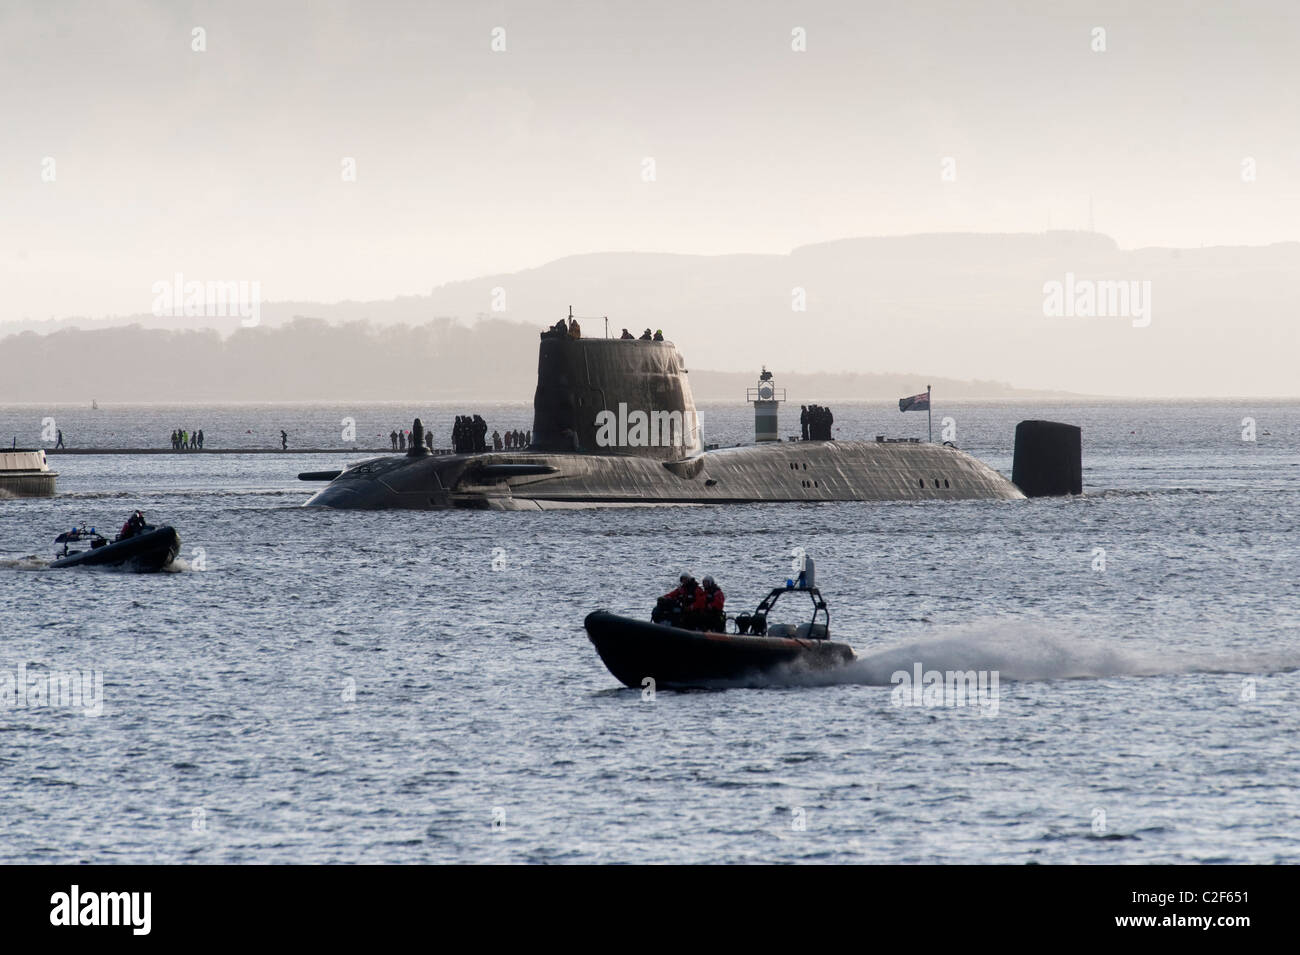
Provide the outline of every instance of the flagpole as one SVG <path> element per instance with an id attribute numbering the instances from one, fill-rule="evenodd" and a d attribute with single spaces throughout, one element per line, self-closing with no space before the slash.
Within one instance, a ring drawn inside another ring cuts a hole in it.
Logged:
<path id="1" fill-rule="evenodd" d="M 929 442 L 933 443 L 932 426 L 932 417 L 930 395 L 931 397 L 931 386 L 927 384 L 927 413 L 929 437 Z"/>

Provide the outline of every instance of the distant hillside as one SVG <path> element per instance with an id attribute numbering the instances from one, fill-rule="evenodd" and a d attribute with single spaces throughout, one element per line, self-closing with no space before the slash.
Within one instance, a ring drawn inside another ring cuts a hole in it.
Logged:
<path id="1" fill-rule="evenodd" d="M 1006 383 L 982 380 L 961 380 L 915 374 L 787 373 L 773 368 L 776 386 L 786 389 L 789 399 L 794 405 L 835 400 L 875 399 L 894 399 L 924 391 L 928 384 L 943 398 L 1046 398 L 1079 397 L 1066 392 L 1015 388 Z M 756 386 L 758 374 L 694 370 L 689 373 L 696 400 L 743 401 L 747 390 Z"/>
<path id="2" fill-rule="evenodd" d="M 238 330 L 225 337 L 215 330 L 162 330 L 133 326 L 85 331 L 73 328 L 42 336 L 30 331 L 0 339 L 0 402 L 81 401 L 147 402 L 362 400 L 531 400 L 536 383 L 538 327 L 490 319 L 469 327 L 442 318 L 416 326 L 375 326 L 361 321 L 332 325 L 320 319 L 299 318 L 280 326 Z M 804 402 L 846 398 L 893 398 L 919 391 L 927 382 L 917 375 L 780 375 L 779 383 Z M 698 399 L 742 400 L 758 374 L 696 371 L 690 375 Z M 946 381 L 931 379 L 947 397 L 990 397 L 1024 393 L 999 383 Z"/>
<path id="3" fill-rule="evenodd" d="M 1018 235 L 965 234 L 846 239 L 798 248 L 785 255 L 694 256 L 627 252 L 573 256 L 513 274 L 492 275 L 437 287 L 431 294 L 379 302 L 263 303 L 263 333 L 305 315 L 344 325 L 364 320 L 381 327 L 455 319 L 462 323 L 522 322 L 536 330 L 575 307 L 589 334 L 601 334 L 606 314 L 612 331 L 660 328 L 681 347 L 691 367 L 750 374 L 764 364 L 796 373 L 837 372 L 874 376 L 921 368 L 935 379 L 1008 381 L 1027 388 L 1118 395 L 1296 395 L 1300 388 L 1294 365 L 1297 313 L 1300 309 L 1300 242 L 1257 247 L 1120 250 L 1108 236 L 1081 231 Z M 1085 280 L 1149 283 L 1152 309 L 1149 327 L 1135 327 L 1129 318 L 1063 318 L 1044 315 L 1044 283 L 1063 282 L 1069 274 Z M 238 328 L 238 319 L 183 319 L 134 316 L 108 324 L 136 323 L 146 328 L 214 327 L 226 334 Z M 61 324 L 29 323 L 20 327 L 47 331 Z M 102 327 L 102 322 L 77 321 L 82 328 Z"/>

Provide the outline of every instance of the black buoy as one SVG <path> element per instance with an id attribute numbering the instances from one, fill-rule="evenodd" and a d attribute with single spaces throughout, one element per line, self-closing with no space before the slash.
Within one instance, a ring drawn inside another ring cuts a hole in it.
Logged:
<path id="1" fill-rule="evenodd" d="M 1082 492 L 1081 427 L 1043 420 L 1029 420 L 1018 423 L 1016 429 L 1012 480 L 1027 497 L 1078 495 Z"/>

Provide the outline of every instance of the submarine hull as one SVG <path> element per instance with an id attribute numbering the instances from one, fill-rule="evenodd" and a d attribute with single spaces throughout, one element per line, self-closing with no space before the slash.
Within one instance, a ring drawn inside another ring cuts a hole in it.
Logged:
<path id="1" fill-rule="evenodd" d="M 848 645 L 826 640 L 808 640 L 690 631 L 661 624 L 650 623 L 597 610 L 586 617 L 583 625 L 602 660 L 613 675 L 628 687 L 643 688 L 647 679 L 660 687 L 696 687 L 743 682 L 780 673 L 833 669 L 851 662 L 856 656 Z"/>
<path id="2" fill-rule="evenodd" d="M 346 469 L 306 503 L 318 507 L 386 509 L 552 509 L 578 507 L 837 501 L 1010 500 L 1026 496 L 1012 482 L 973 457 L 948 446 L 907 441 L 846 442 L 838 441 L 765 442 L 752 446 L 706 451 L 683 358 L 671 342 L 571 338 L 544 332 L 540 346 L 532 444 L 527 450 L 437 456 L 417 451 L 364 461 Z M 330 477 L 323 473 L 302 475 L 306 479 Z"/>
<path id="3" fill-rule="evenodd" d="M 483 454 L 374 459 L 346 470 L 307 502 L 308 506 L 367 509 L 437 509 L 460 508 L 506 510 L 611 506 L 840 501 L 1013 500 L 1025 497 L 1014 484 L 972 456 L 944 445 L 828 441 L 775 444 L 708 451 L 681 461 L 662 461 L 643 457 L 532 452 L 491 452 Z"/>

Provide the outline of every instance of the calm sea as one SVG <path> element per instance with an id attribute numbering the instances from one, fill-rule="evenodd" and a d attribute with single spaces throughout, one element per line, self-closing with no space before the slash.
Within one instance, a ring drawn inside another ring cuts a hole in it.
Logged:
<path id="1" fill-rule="evenodd" d="M 1084 426 L 1086 494 L 1075 499 L 988 503 L 770 505 L 519 513 L 342 513 L 301 508 L 314 486 L 296 481 L 297 471 L 340 467 L 419 414 L 446 446 L 454 414 L 479 411 L 497 428 L 530 428 L 529 405 L 0 407 L 0 438 L 32 446 L 50 417 L 71 446 L 165 446 L 172 428 L 204 429 L 208 447 L 277 448 L 282 427 L 292 450 L 274 455 L 57 456 L 58 497 L 0 502 L 0 862 L 128 862 L 1300 862 L 1300 594 L 1300 404 L 1293 402 L 1105 402 L 1056 405 L 936 401 L 934 430 L 1008 474 L 1014 422 L 1036 416 Z M 682 570 L 715 575 L 737 609 L 785 579 L 796 547 L 814 555 L 836 635 L 862 658 L 829 684 L 648 694 L 622 688 L 600 663 L 580 624 L 589 609 L 645 614 Z M 177 572 L 149 576 L 46 568 L 55 534 L 81 520 L 114 529 L 135 507 L 183 536 Z M 890 677 L 919 663 L 925 671 L 972 670 L 998 677 L 997 695 L 966 705 L 899 705 Z M 835 406 L 839 438 L 926 434 L 926 417 L 878 402 Z M 20 675 L 39 684 L 51 670 L 103 680 L 97 707 L 5 702 Z M 746 407 L 703 405 L 707 439 L 729 445 L 753 435 Z M 301 447 L 339 448 L 335 455 L 294 454 Z"/>

